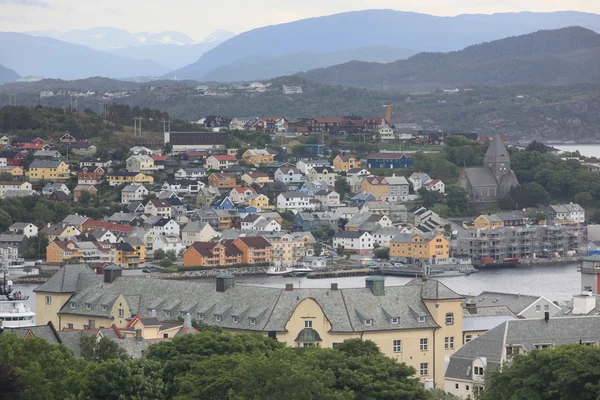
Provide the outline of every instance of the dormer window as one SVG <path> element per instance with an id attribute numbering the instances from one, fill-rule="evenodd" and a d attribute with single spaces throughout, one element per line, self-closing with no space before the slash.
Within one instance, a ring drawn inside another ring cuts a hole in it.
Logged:
<path id="1" fill-rule="evenodd" d="M 373 319 L 366 319 L 365 318 L 364 323 L 366 326 L 371 326 L 373 323 Z"/>
<path id="2" fill-rule="evenodd" d="M 391 318 L 391 324 L 398 324 L 399 322 L 399 318 Z"/>
<path id="3" fill-rule="evenodd" d="M 92 309 L 92 305 L 90 303 L 86 303 L 86 305 L 85 305 L 87 310 L 91 310 Z"/>
<path id="4" fill-rule="evenodd" d="M 507 357 L 511 357 L 515 355 L 521 354 L 521 346 L 519 345 L 510 345 L 506 347 L 506 353 Z"/>
<path id="5" fill-rule="evenodd" d="M 101 307 L 102 311 L 107 311 L 108 309 L 107 305 L 102 305 Z"/>
<path id="6" fill-rule="evenodd" d="M 251 325 L 255 325 L 256 323 L 256 318 L 249 318 L 250 323 Z"/>
<path id="7" fill-rule="evenodd" d="M 535 348 L 539 350 L 540 349 L 548 349 L 553 347 L 553 345 L 551 344 L 534 344 Z"/>
<path id="8" fill-rule="evenodd" d="M 418 320 L 420 323 L 424 323 L 426 321 L 426 317 L 422 316 L 419 316 Z"/>
<path id="9" fill-rule="evenodd" d="M 239 321 L 239 317 L 236 316 L 232 316 L 232 322 L 234 323 L 238 323 Z"/>
<path id="10" fill-rule="evenodd" d="M 221 322 L 222 320 L 222 316 L 220 315 L 215 315 L 215 321 L 217 322 Z"/>
<path id="11" fill-rule="evenodd" d="M 164 315 L 165 317 L 169 317 L 171 316 L 171 312 L 168 310 L 164 310 Z"/>
<path id="12" fill-rule="evenodd" d="M 202 313 L 198 313 L 198 320 L 202 321 L 203 320 L 205 319 L 205 315 Z"/>

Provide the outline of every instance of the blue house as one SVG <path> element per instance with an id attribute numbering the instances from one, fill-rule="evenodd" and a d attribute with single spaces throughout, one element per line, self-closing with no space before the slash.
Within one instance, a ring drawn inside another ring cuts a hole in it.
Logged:
<path id="1" fill-rule="evenodd" d="M 382 168 L 391 169 L 408 168 L 413 165 L 414 161 L 414 155 L 412 154 L 401 153 L 395 152 L 396 153 L 391 152 L 387 153 L 373 153 L 368 155 L 367 160 L 367 168 Z"/>
<path id="2" fill-rule="evenodd" d="M 305 147 L 310 150 L 312 155 L 323 155 L 324 153 L 325 146 L 320 144 L 306 144 Z"/>
<path id="3" fill-rule="evenodd" d="M 257 207 L 248 205 L 244 206 L 239 206 L 237 209 L 240 214 L 243 213 L 257 213 L 259 212 Z"/>
<path id="4" fill-rule="evenodd" d="M 376 200 L 375 196 L 369 193 L 360 193 L 362 194 L 358 194 L 351 198 L 349 205 L 352 206 L 361 206 L 370 201 L 374 201 Z"/>
<path id="5" fill-rule="evenodd" d="M 233 202 L 230 200 L 228 196 L 217 196 L 211 203 L 209 207 L 210 209 L 219 210 L 229 210 L 233 208 L 234 206 Z"/>

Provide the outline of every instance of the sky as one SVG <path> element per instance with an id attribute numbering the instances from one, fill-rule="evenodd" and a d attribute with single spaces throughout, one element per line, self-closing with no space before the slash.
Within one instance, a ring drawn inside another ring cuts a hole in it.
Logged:
<path id="1" fill-rule="evenodd" d="M 499 12 L 573 10 L 600 14 L 600 0 L 223 0 L 70 0 L 0 0 L 0 30 L 21 32 L 53 29 L 64 31 L 104 26 L 121 28 L 131 32 L 159 32 L 167 30 L 180 31 L 199 41 L 215 30 L 223 29 L 239 33 L 259 27 L 348 11 L 370 9 L 389 9 L 418 12 L 443 16 L 450 16 L 467 13 L 480 13 L 489 14 Z"/>

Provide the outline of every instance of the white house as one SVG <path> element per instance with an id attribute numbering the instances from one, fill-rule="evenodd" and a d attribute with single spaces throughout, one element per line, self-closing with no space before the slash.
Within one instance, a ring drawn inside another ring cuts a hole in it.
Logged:
<path id="1" fill-rule="evenodd" d="M 174 180 L 170 179 L 165 181 L 161 187 L 161 190 L 166 191 L 170 191 L 178 194 L 187 195 L 191 195 L 196 194 L 206 185 L 202 182 L 200 182 L 196 179 L 180 179 Z"/>
<path id="2" fill-rule="evenodd" d="M 311 202 L 312 197 L 305 193 L 299 192 L 286 192 L 280 194 L 277 198 L 277 205 L 276 207 L 278 211 L 282 211 L 289 210 L 295 211 L 312 210 L 316 209 L 316 203 Z"/>
<path id="3" fill-rule="evenodd" d="M 159 236 L 161 235 L 165 235 L 180 236 L 180 226 L 177 222 L 170 218 L 162 218 L 154 223 L 153 227 Z"/>
<path id="4" fill-rule="evenodd" d="M 412 174 L 411 175 L 408 179 L 409 182 L 412 183 L 413 189 L 416 192 L 427 182 L 431 180 L 431 179 L 427 173 L 420 172 L 416 172 Z"/>
<path id="5" fill-rule="evenodd" d="M 298 168 L 294 167 L 279 167 L 275 172 L 274 176 L 274 180 L 280 182 L 287 184 L 300 183 L 304 180 L 302 172 Z"/>
<path id="6" fill-rule="evenodd" d="M 350 220 L 355 214 L 361 212 L 358 207 L 340 207 L 335 210 L 335 213 L 338 218 Z"/>
<path id="7" fill-rule="evenodd" d="M 333 238 L 333 247 L 336 249 L 340 247 L 349 252 L 355 252 L 358 254 L 368 254 L 373 252 L 374 244 L 373 236 L 369 232 L 363 231 L 338 231 Z"/>
<path id="8" fill-rule="evenodd" d="M 386 125 L 378 129 L 378 133 L 381 141 L 384 142 L 391 142 L 395 140 L 396 136 L 394 130 L 390 127 Z"/>
<path id="9" fill-rule="evenodd" d="M 238 161 L 236 157 L 231 155 L 210 155 L 206 160 L 205 165 L 207 169 L 216 170 L 220 170 L 228 168 L 232 166 L 237 165 Z"/>
<path id="10" fill-rule="evenodd" d="M 551 210 L 552 215 L 555 220 L 567 221 L 571 221 L 581 223 L 585 223 L 585 211 L 579 204 L 569 203 L 570 204 L 552 205 L 548 206 Z"/>
<path id="11" fill-rule="evenodd" d="M 9 227 L 9 231 L 15 233 L 22 233 L 25 237 L 29 238 L 34 237 L 38 235 L 38 227 L 31 223 L 20 222 L 16 222 Z"/>
<path id="12" fill-rule="evenodd" d="M 144 213 L 154 216 L 159 216 L 169 218 L 172 216 L 172 207 L 170 203 L 165 199 L 151 199 L 145 206 Z"/>
<path id="13" fill-rule="evenodd" d="M 409 198 L 409 184 L 406 178 L 402 176 L 398 176 L 398 178 L 395 174 L 391 177 L 385 177 L 389 185 L 389 194 L 388 199 L 390 202 L 394 202 L 407 201 Z"/>
<path id="14" fill-rule="evenodd" d="M 323 206 L 330 207 L 340 206 L 340 194 L 335 191 L 329 191 L 323 190 L 315 193 L 315 199 L 321 202 Z"/>
<path id="15" fill-rule="evenodd" d="M 244 203 L 246 198 L 251 195 L 256 193 L 256 192 L 253 188 L 249 187 L 243 187 L 239 186 L 231 189 L 229 196 L 230 200 L 235 204 Z"/>
<path id="16" fill-rule="evenodd" d="M 152 150 L 148 148 L 141 146 L 135 146 L 131 148 L 130 151 L 133 155 L 147 155 L 151 156 L 154 155 L 155 152 Z"/>
<path id="17" fill-rule="evenodd" d="M 361 184 L 364 177 L 371 175 L 370 171 L 364 168 L 354 168 L 346 171 L 346 178 L 347 182 L 351 188 L 352 193 L 359 193 L 362 191 Z"/>
<path id="18" fill-rule="evenodd" d="M 183 243 L 187 246 L 189 246 L 196 242 L 208 242 L 221 235 L 208 223 L 194 222 L 190 222 L 181 230 Z"/>
<path id="19" fill-rule="evenodd" d="M 327 166 L 325 167 L 314 167 L 310 169 L 308 175 L 311 180 L 325 183 L 330 186 L 335 186 L 335 181 L 338 175 L 334 171 L 332 167 Z"/>
<path id="20" fill-rule="evenodd" d="M 241 229 L 246 230 L 269 231 L 267 232 L 281 231 L 281 224 L 275 220 L 264 216 L 259 214 L 248 214 L 241 222 Z"/>
<path id="21" fill-rule="evenodd" d="M 391 240 L 398 235 L 404 233 L 410 233 L 409 229 L 405 227 L 396 227 L 390 226 L 388 227 L 381 228 L 372 232 L 374 243 L 379 245 L 381 247 L 385 247 L 389 248 Z"/>
<path id="22" fill-rule="evenodd" d="M 129 204 L 133 202 L 141 202 L 144 198 L 149 193 L 148 189 L 144 186 L 140 184 L 135 184 L 131 183 L 124 187 L 121 192 L 121 204 Z"/>
<path id="23" fill-rule="evenodd" d="M 183 169 L 184 168 L 177 170 L 174 175 L 175 179 L 196 179 L 206 177 L 206 170 L 203 168 L 187 168 Z"/>
<path id="24" fill-rule="evenodd" d="M 179 236 L 167 235 L 157 235 L 152 245 L 152 249 L 155 253 L 158 250 L 163 250 L 164 252 L 173 251 L 177 254 L 186 249 L 186 247 L 182 240 Z"/>
<path id="25" fill-rule="evenodd" d="M 133 155 L 126 160 L 126 168 L 128 172 L 152 173 L 158 170 L 156 166 L 153 158 L 147 155 Z"/>
<path id="26" fill-rule="evenodd" d="M 445 187 L 444 183 L 440 180 L 439 179 L 435 179 L 427 182 L 422 186 L 427 190 L 432 191 L 439 192 L 437 193 L 444 194 L 445 192 Z"/>
<path id="27" fill-rule="evenodd" d="M 48 183 L 43 187 L 42 191 L 42 195 L 44 196 L 48 196 L 53 193 L 58 191 L 62 191 L 68 195 L 70 194 L 70 191 L 66 184 L 62 183 Z"/>
<path id="28" fill-rule="evenodd" d="M 296 167 L 304 174 L 308 174 L 311 168 L 318 167 L 326 167 L 330 166 L 330 165 L 329 161 L 325 160 L 301 160 L 296 163 Z"/>

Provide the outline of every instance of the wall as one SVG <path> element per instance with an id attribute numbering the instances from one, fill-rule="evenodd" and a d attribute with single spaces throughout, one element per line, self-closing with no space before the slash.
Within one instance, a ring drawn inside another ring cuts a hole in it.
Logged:
<path id="1" fill-rule="evenodd" d="M 39 325 L 47 324 L 50 320 L 58 330 L 60 329 L 59 318 L 57 314 L 62 307 L 72 295 L 71 293 L 52 293 L 36 292 L 36 324 Z M 52 304 L 49 305 L 45 303 L 46 296 L 52 296 Z"/>

